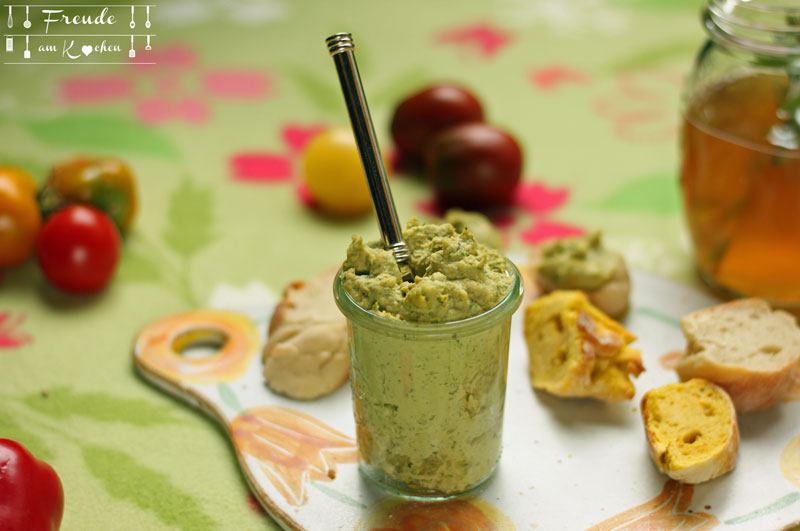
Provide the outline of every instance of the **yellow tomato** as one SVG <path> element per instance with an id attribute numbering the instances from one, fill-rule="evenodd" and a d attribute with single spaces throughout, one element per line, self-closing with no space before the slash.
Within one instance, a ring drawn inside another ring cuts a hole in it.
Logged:
<path id="1" fill-rule="evenodd" d="M 310 194 L 319 205 L 322 210 L 332 215 L 347 216 L 362 214 L 370 209 L 372 204 L 366 179 L 355 140 L 351 131 L 343 128 L 332 128 L 318 135 L 310 142 L 304 153 L 302 162 L 303 176 Z"/>
<path id="2" fill-rule="evenodd" d="M 32 178 L 23 170 L 9 166 L 0 166 L 0 268 L 5 268 L 17 265 L 25 261 L 34 251 L 36 240 L 41 224 L 41 217 L 35 197 L 36 187 Z"/>

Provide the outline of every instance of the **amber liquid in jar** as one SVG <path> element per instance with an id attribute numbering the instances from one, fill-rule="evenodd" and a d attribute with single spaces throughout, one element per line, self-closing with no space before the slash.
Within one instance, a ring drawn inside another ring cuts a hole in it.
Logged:
<path id="1" fill-rule="evenodd" d="M 708 283 L 731 294 L 764 297 L 781 306 L 800 309 L 800 151 L 775 147 L 768 140 L 772 127 L 782 123 L 777 114 L 787 95 L 788 77 L 765 73 L 752 73 L 746 76 L 731 78 L 711 87 L 688 104 L 684 121 L 682 182 L 686 212 L 700 272 Z"/>

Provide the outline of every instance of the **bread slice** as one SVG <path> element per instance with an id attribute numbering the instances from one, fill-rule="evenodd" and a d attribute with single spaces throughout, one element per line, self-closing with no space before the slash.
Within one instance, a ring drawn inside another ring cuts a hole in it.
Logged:
<path id="1" fill-rule="evenodd" d="M 704 378 L 725 388 L 740 413 L 768 408 L 783 398 L 794 387 L 793 376 L 800 363 L 800 329 L 792 315 L 782 311 L 773 311 L 765 301 L 751 298 L 729 302 L 695 312 L 681 319 L 681 328 L 688 341 L 686 351 L 679 360 L 676 369 L 681 379 Z"/>
<path id="2" fill-rule="evenodd" d="M 730 471 L 735 467 L 739 443 L 739 434 L 735 408 L 729 395 L 720 387 L 706 380 L 695 378 L 683 383 L 671 384 L 646 392 L 641 402 L 641 411 L 651 456 L 658 469 L 671 478 L 684 483 L 700 483 L 713 479 Z"/>
<path id="3" fill-rule="evenodd" d="M 283 298 L 273 313 L 263 354 L 263 373 L 269 387 L 276 392 L 298 399 L 312 399 L 332 392 L 348 380 L 350 364 L 346 327 L 346 320 L 335 305 L 332 286 L 338 267 L 321 272 L 306 282 L 300 281 L 289 284 L 285 290 Z"/>
<path id="4" fill-rule="evenodd" d="M 632 399 L 636 390 L 629 377 L 639 375 L 643 370 L 640 351 L 628 346 L 636 338 L 616 322 L 591 305 L 584 292 L 557 290 L 530 303 L 526 308 L 524 330 L 528 349 L 530 375 L 532 386 L 563 397 L 590 397 L 603 400 L 621 400 Z"/>

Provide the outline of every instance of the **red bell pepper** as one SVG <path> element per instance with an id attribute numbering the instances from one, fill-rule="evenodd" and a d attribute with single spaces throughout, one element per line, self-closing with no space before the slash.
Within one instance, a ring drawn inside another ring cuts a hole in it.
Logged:
<path id="1" fill-rule="evenodd" d="M 59 529 L 63 513 L 64 501 L 62 485 L 55 471 L 46 463 L 37 459 L 19 443 L 8 439 L 0 439 L 0 531 L 55 531 Z"/>

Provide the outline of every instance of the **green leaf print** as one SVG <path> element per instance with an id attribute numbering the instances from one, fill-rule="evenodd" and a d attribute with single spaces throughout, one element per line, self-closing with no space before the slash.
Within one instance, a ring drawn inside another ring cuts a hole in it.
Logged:
<path id="1" fill-rule="evenodd" d="M 156 130 L 142 125 L 130 119 L 111 115 L 70 113 L 46 120 L 37 120 L 29 119 L 22 122 L 31 134 L 43 142 L 68 147 L 88 147 L 115 152 L 138 153 L 171 159 L 177 158 L 178 154 L 177 149 L 169 138 Z"/>
<path id="2" fill-rule="evenodd" d="M 212 232 L 213 221 L 212 210 L 212 195 L 208 189 L 201 188 L 188 178 L 184 178 L 176 189 L 171 193 L 168 214 L 168 225 L 162 234 L 163 239 L 168 246 L 186 260 L 212 242 L 215 238 Z"/>
<path id="3" fill-rule="evenodd" d="M 664 62 L 673 60 L 678 61 L 684 66 L 690 61 L 701 45 L 701 41 L 689 41 L 684 40 L 657 45 L 657 46 L 640 50 L 611 64 L 607 69 L 612 72 L 620 72 L 652 67 Z"/>
<path id="4" fill-rule="evenodd" d="M 295 82 L 313 104 L 320 110 L 330 112 L 343 112 L 345 107 L 340 88 L 336 85 L 310 72 L 299 68 L 291 68 L 287 70 L 288 76 Z"/>
<path id="5" fill-rule="evenodd" d="M 219 526 L 211 517 L 204 512 L 200 501 L 176 487 L 165 474 L 137 463 L 130 455 L 117 450 L 95 445 L 88 444 L 81 447 L 84 460 L 91 474 L 100 480 L 108 494 L 116 499 L 130 501 L 140 508 L 154 513 L 165 526 L 173 526 L 186 531 L 193 531 L 215 529 Z"/>
<path id="6" fill-rule="evenodd" d="M 223 382 L 217 385 L 219 395 L 223 403 L 233 410 L 238 414 L 244 413 L 244 410 L 235 394 L 229 385 Z"/>
<path id="7" fill-rule="evenodd" d="M 100 392 L 88 393 L 77 393 L 66 387 L 52 389 L 45 395 L 39 392 L 21 397 L 20 401 L 30 408 L 46 416 L 56 419 L 65 419 L 74 415 L 101 422 L 119 422 L 142 427 L 147 426 L 183 423 L 180 419 L 173 416 L 174 410 L 168 407 L 157 405 L 142 399 L 119 397 Z"/>
<path id="8" fill-rule="evenodd" d="M 600 202 L 598 206 L 604 209 L 609 210 L 643 213 L 658 215 L 673 215 L 680 211 L 680 199 L 678 187 L 678 180 L 673 176 L 665 174 L 657 174 L 645 176 L 623 184 Z"/>
<path id="9" fill-rule="evenodd" d="M 138 251 L 130 246 L 126 246 L 123 251 L 122 259 L 117 270 L 115 277 L 115 282 L 156 282 L 162 279 L 161 265 L 146 254 Z"/>
<path id="10" fill-rule="evenodd" d="M 39 436 L 34 434 L 22 427 L 18 421 L 9 412 L 0 410 L 0 438 L 11 439 L 21 444 L 26 448 L 38 459 L 48 461 L 54 459 L 54 454 Z"/>
<path id="11" fill-rule="evenodd" d="M 16 155 L 9 155 L 5 153 L 0 153 L 0 165 L 7 165 L 21 168 L 30 174 L 38 185 L 44 184 L 49 174 L 50 166 L 43 161 L 35 158 L 20 157 Z"/>
<path id="12" fill-rule="evenodd" d="M 696 13 L 705 4 L 705 0 L 614 0 L 614 3 L 618 4 L 622 7 L 628 9 L 632 7 L 651 10 L 688 10 Z"/>
<path id="13" fill-rule="evenodd" d="M 370 104 L 377 108 L 383 105 L 394 105 L 413 92 L 420 90 L 430 78 L 428 70 L 422 67 L 416 67 L 402 72 L 394 76 L 387 82 L 383 82 L 378 90 L 375 91 L 370 97 Z"/>

